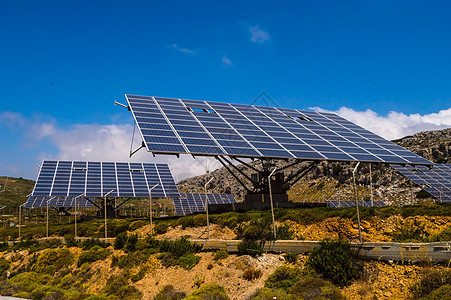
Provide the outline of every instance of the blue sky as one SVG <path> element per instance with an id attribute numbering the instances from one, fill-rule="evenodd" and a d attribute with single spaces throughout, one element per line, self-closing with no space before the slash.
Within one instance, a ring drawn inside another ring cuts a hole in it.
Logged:
<path id="1" fill-rule="evenodd" d="M 334 111 L 387 138 L 393 138 L 423 130 L 451 127 L 451 30 L 451 3 L 447 1 L 257 1 L 56 1 L 0 1 L 0 175 L 34 178 L 37 172 L 35 165 L 45 158 L 94 160 L 101 159 L 126 161 L 131 135 L 131 114 L 113 104 L 115 100 L 125 103 L 124 93 L 242 103 L 250 103 L 264 90 L 279 107 L 307 109 L 313 108 Z M 143 153 L 135 159 L 153 161 L 152 155 Z M 195 173 L 188 173 L 180 173 L 181 178 Z"/>

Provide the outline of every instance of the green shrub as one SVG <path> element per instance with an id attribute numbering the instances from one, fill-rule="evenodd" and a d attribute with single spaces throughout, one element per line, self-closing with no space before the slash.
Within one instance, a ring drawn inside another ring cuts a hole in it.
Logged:
<path id="1" fill-rule="evenodd" d="M 133 267 L 144 263 L 148 260 L 148 256 L 143 253 L 139 252 L 133 252 L 135 253 L 130 253 L 119 257 L 113 256 L 111 267 L 117 266 L 120 268 L 125 269 L 129 269 Z"/>
<path id="2" fill-rule="evenodd" d="M 419 282 L 418 282 L 411 287 L 411 290 L 415 298 L 419 298 L 424 297 L 428 295 L 433 291 L 439 288 L 444 285 L 448 285 L 451 284 L 451 270 L 445 270 L 441 271 L 429 271 L 423 274 L 423 275 Z"/>
<path id="3" fill-rule="evenodd" d="M 160 222 L 155 226 L 154 230 L 156 234 L 163 234 L 167 232 L 169 227 L 169 224 L 165 222 Z"/>
<path id="4" fill-rule="evenodd" d="M 250 281 L 260 278 L 262 275 L 262 271 L 258 269 L 252 268 L 254 267 L 248 267 L 243 273 L 242 277 L 247 280 Z"/>
<path id="5" fill-rule="evenodd" d="M 98 246 L 94 246 L 89 250 L 82 253 L 80 255 L 77 262 L 77 265 L 79 268 L 82 264 L 87 263 L 91 263 L 100 260 L 104 260 L 113 252 L 109 249 L 102 248 Z"/>
<path id="6" fill-rule="evenodd" d="M 148 266 L 146 265 L 142 266 L 141 266 L 138 272 L 139 273 L 137 273 L 131 277 L 132 282 L 136 282 L 142 280 L 146 274 L 148 270 Z"/>
<path id="7" fill-rule="evenodd" d="M 261 289 L 252 295 L 249 299 L 256 300 L 271 300 L 275 299 L 292 300 L 297 300 L 298 298 L 292 295 L 287 294 L 284 290 L 271 289 L 266 287 Z"/>
<path id="8" fill-rule="evenodd" d="M 139 290 L 129 283 L 126 274 L 122 274 L 118 275 L 114 275 L 108 278 L 105 288 L 105 293 L 109 296 L 115 296 L 121 299 L 141 299 L 142 294 Z"/>
<path id="9" fill-rule="evenodd" d="M 261 242 L 259 242 L 251 240 L 242 240 L 237 246 L 239 255 L 246 255 L 257 256 L 262 254 L 263 252 L 263 248 Z"/>
<path id="10" fill-rule="evenodd" d="M 451 299 L 451 286 L 450 284 L 446 284 L 441 286 L 437 289 L 433 291 L 428 295 L 420 299 L 429 300 L 434 300 Z"/>
<path id="11" fill-rule="evenodd" d="M 0 261 L 0 276 L 6 271 L 10 268 L 11 262 L 10 260 L 5 259 L 1 258 Z"/>
<path id="12" fill-rule="evenodd" d="M 128 227 L 128 231 L 130 231 L 132 232 L 146 225 L 148 221 L 149 220 L 136 220 L 138 221 L 131 222 L 129 226 Z M 119 232 L 118 235 L 120 234 Z M 122 231 L 121 233 L 123 233 Z"/>
<path id="13" fill-rule="evenodd" d="M 177 263 L 179 265 L 183 268 L 187 270 L 193 269 L 192 268 L 196 265 L 197 265 L 200 260 L 200 256 L 199 256 L 192 254 L 187 254 L 178 258 Z"/>
<path id="14" fill-rule="evenodd" d="M 214 255 L 213 258 L 216 262 L 217 261 L 228 258 L 229 254 L 226 250 L 217 250 Z"/>
<path id="15" fill-rule="evenodd" d="M 288 225 L 284 224 L 285 225 L 277 226 L 276 229 L 276 233 L 277 239 L 282 240 L 293 240 L 294 238 L 294 230 L 290 229 L 290 228 Z"/>
<path id="16" fill-rule="evenodd" d="M 185 216 L 187 217 L 183 217 L 178 220 L 178 224 L 180 224 L 181 225 L 183 229 L 194 226 L 194 217 L 192 216 Z"/>
<path id="17" fill-rule="evenodd" d="M 114 244 L 114 248 L 118 250 L 121 249 L 123 249 L 127 241 L 128 237 L 127 232 L 121 232 L 115 237 Z"/>
<path id="18" fill-rule="evenodd" d="M 53 275 L 55 272 L 67 267 L 72 263 L 73 257 L 69 250 L 65 249 L 48 249 L 43 252 L 39 255 L 35 264 L 33 265 L 32 270 L 38 273 L 51 274 Z"/>
<path id="19" fill-rule="evenodd" d="M 199 215 L 195 215 L 193 220 L 193 224 L 195 227 L 206 226 L 207 224 L 206 215 L 204 214 L 197 214 Z"/>
<path id="20" fill-rule="evenodd" d="M 289 263 L 293 263 L 292 264 L 296 263 L 297 259 L 299 255 L 298 253 L 287 253 L 283 255 L 284 259 Z"/>
<path id="21" fill-rule="evenodd" d="M 449 227 L 437 234 L 429 237 L 429 241 L 432 242 L 440 242 L 451 241 L 451 227 Z"/>
<path id="22" fill-rule="evenodd" d="M 345 299 L 338 288 L 328 281 L 324 280 L 320 278 L 312 277 L 306 277 L 298 281 L 290 291 L 290 294 L 294 294 L 302 299 L 329 299 L 340 300 Z"/>
<path id="23" fill-rule="evenodd" d="M 394 242 L 406 243 L 407 242 L 428 242 L 428 236 L 424 229 L 425 228 L 424 224 L 423 226 L 417 226 L 409 224 L 406 224 L 400 227 L 397 227 L 393 233 L 392 240 Z"/>
<path id="24" fill-rule="evenodd" d="M 201 300 L 208 299 L 223 300 L 227 300 L 229 299 L 227 295 L 226 294 L 224 287 L 221 286 L 215 283 L 212 283 L 201 286 L 198 290 L 192 292 L 187 298 L 184 299 L 189 300 Z"/>
<path id="25" fill-rule="evenodd" d="M 273 289 L 280 289 L 285 290 L 290 287 L 294 286 L 297 281 L 302 277 L 302 273 L 301 269 L 286 266 L 282 266 L 277 268 L 273 274 L 269 275 L 265 283 L 265 287 Z"/>
<path id="26" fill-rule="evenodd" d="M 175 290 L 173 286 L 171 285 L 165 285 L 162 290 L 160 290 L 158 294 L 152 299 L 155 300 L 180 300 L 185 298 L 186 297 L 186 293 L 184 292 Z"/>
<path id="27" fill-rule="evenodd" d="M 132 234 L 134 235 L 129 236 L 125 245 L 125 250 L 129 252 L 133 252 L 136 251 L 136 245 L 138 241 L 138 237 L 137 234 Z"/>
<path id="28" fill-rule="evenodd" d="M 361 274 L 364 266 L 352 257 L 357 255 L 351 251 L 351 247 L 348 242 L 341 240 L 333 241 L 325 240 L 320 242 L 320 247 L 314 248 L 310 254 L 306 263 L 307 266 L 313 269 L 316 273 L 321 275 L 324 279 L 332 281 L 335 284 L 341 286 L 345 286 L 350 284 L 352 280 L 358 278 Z"/>
<path id="29" fill-rule="evenodd" d="M 72 235 L 68 235 L 64 236 L 64 237 L 66 244 L 67 247 L 78 247 L 78 242 L 76 241 L 74 236 Z"/>
<path id="30" fill-rule="evenodd" d="M 88 250 L 92 248 L 93 247 L 98 246 L 104 248 L 108 246 L 105 242 L 98 240 L 100 239 L 94 238 L 89 238 L 91 239 L 86 239 L 82 242 L 81 243 L 81 248 L 84 250 Z"/>
<path id="31" fill-rule="evenodd" d="M 189 242 L 186 237 L 181 237 L 180 239 L 173 241 L 160 241 L 159 244 L 161 253 L 162 252 L 167 252 L 171 254 L 176 259 L 187 254 L 191 254 L 199 252 L 202 248 L 202 246 Z"/>

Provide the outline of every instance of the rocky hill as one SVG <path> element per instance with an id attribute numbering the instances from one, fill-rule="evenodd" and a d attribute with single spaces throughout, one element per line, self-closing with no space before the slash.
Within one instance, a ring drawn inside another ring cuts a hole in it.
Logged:
<path id="1" fill-rule="evenodd" d="M 355 163 L 340 163 L 320 162 L 302 179 L 291 187 L 288 192 L 290 200 L 299 202 L 306 201 L 321 202 L 327 200 L 353 200 L 352 171 Z M 405 204 L 416 203 L 425 197 L 422 193 L 418 194 L 421 189 L 391 168 L 380 164 L 372 164 L 372 182 L 374 190 L 374 200 L 379 200 L 394 204 Z M 393 141 L 409 150 L 418 154 L 436 163 L 451 163 L 451 128 L 439 131 L 432 131 L 422 132 Z M 244 196 L 245 190 L 224 167 L 209 173 L 208 178 L 215 177 L 209 187 L 209 192 L 218 193 L 232 193 L 242 200 Z M 370 172 L 368 164 L 361 164 L 356 177 L 358 187 L 359 199 L 370 200 Z M 206 176 L 202 175 L 183 180 L 178 183 L 179 189 L 183 192 L 192 192 L 203 193 Z M 283 170 L 286 177 L 300 169 L 305 168 L 309 163 L 305 162 Z M 274 166 L 282 167 L 290 164 L 294 161 L 271 161 L 271 170 Z M 243 165 L 236 166 L 249 176 L 253 171 Z M 234 172 L 251 189 L 251 183 L 241 174 Z M 261 162 L 257 161 L 248 163 L 252 166 L 261 169 Z"/>

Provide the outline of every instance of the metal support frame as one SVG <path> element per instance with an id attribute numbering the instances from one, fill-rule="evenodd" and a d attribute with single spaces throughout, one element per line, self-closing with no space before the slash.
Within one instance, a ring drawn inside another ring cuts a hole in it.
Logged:
<path id="1" fill-rule="evenodd" d="M 252 179 L 246 174 L 231 162 L 229 161 L 224 157 L 221 158 L 225 161 L 236 170 L 241 174 L 247 179 L 252 182 Z"/>
<path id="2" fill-rule="evenodd" d="M 285 169 L 289 168 L 293 166 L 301 163 L 305 161 L 306 160 L 296 160 L 296 161 L 286 166 L 280 168 L 276 170 L 275 171 L 275 172 L 279 172 Z"/>
<path id="3" fill-rule="evenodd" d="M 152 190 L 158 186 L 160 184 L 158 183 L 153 186 L 153 187 L 149 189 L 149 209 L 150 227 L 150 234 L 152 237 L 153 233 L 153 226 L 152 209 L 152 198 L 151 194 Z"/>
<path id="4" fill-rule="evenodd" d="M 359 235 L 359 239 L 360 243 L 362 243 L 361 226 L 360 222 L 359 209 L 357 193 L 357 189 L 356 185 L 355 174 L 360 164 L 358 161 L 355 167 L 352 172 L 353 176 L 353 183 L 355 200 L 356 204 L 356 208 L 358 223 Z"/>
<path id="5" fill-rule="evenodd" d="M 285 188 L 287 185 L 293 185 L 295 184 L 301 179 L 317 165 L 318 161 L 313 161 L 306 167 L 301 169 L 297 172 L 295 174 L 291 175 L 287 178 L 286 183 L 284 184 Z M 289 181 L 294 180 L 291 182 Z"/>
<path id="6" fill-rule="evenodd" d="M 74 226 L 74 237 L 77 237 L 77 199 L 85 194 L 80 194 L 82 195 L 77 196 L 74 198 L 75 202 L 75 210 L 74 221 L 75 219 Z"/>
<path id="7" fill-rule="evenodd" d="M 252 191 L 238 178 L 238 176 L 234 173 L 233 173 L 231 169 L 223 162 L 219 156 L 214 157 L 221 163 L 234 178 L 241 184 L 248 193 Z"/>
<path id="8" fill-rule="evenodd" d="M 55 196 L 52 196 L 51 198 L 46 201 L 46 237 L 49 237 L 49 202 L 55 198 Z"/>
<path id="9" fill-rule="evenodd" d="M 27 203 L 23 203 L 23 204 L 19 206 L 19 215 L 18 226 L 19 230 L 18 235 L 18 239 L 20 242 L 21 236 L 21 208 Z"/>
<path id="10" fill-rule="evenodd" d="M 107 193 L 104 195 L 104 201 L 105 199 L 104 206 L 104 215 L 105 219 L 104 221 L 105 225 L 104 223 L 105 231 L 105 239 L 107 239 L 107 196 L 115 190 L 113 189 L 111 190 Z"/>
<path id="11" fill-rule="evenodd" d="M 119 204 L 120 205 L 115 206 L 115 208 L 116 210 L 127 202 L 133 198 L 130 198 L 132 197 L 128 198 Z"/>
<path id="12" fill-rule="evenodd" d="M 271 176 L 275 173 L 276 169 L 274 169 L 270 174 L 268 177 L 269 189 L 270 200 L 271 210 L 272 217 L 273 229 L 274 238 L 275 240 L 277 239 L 276 234 L 275 218 L 274 213 L 273 199 L 272 195 L 271 180 Z"/>
<path id="13" fill-rule="evenodd" d="M 369 163 L 370 180 L 370 191 L 371 207 L 375 206 L 374 205 L 373 188 L 372 177 L 372 163 Z"/>
<path id="14" fill-rule="evenodd" d="M 257 172 L 260 172 L 260 170 L 259 170 L 247 163 L 235 157 L 233 157 L 231 158 L 237 161 L 251 169 L 252 169 Z"/>
<path id="15" fill-rule="evenodd" d="M 207 190 L 207 185 L 215 178 L 213 177 L 207 182 L 206 183 L 204 187 L 205 197 L 205 208 L 206 212 L 207 230 L 207 240 L 210 240 L 210 231 L 209 220 L 208 207 Z"/>

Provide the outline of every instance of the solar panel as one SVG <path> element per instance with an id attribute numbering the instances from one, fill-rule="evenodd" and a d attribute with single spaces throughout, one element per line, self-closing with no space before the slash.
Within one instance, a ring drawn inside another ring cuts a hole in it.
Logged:
<path id="1" fill-rule="evenodd" d="M 152 197 L 179 197 L 179 193 L 168 165 L 164 164 L 142 163 L 102 162 L 62 161 L 43 161 L 32 195 L 33 196 L 58 196 L 62 197 L 84 195 L 88 197 L 102 197 L 112 191 L 108 196 L 113 197 L 149 197 L 149 189 L 158 183 L 158 186 L 152 190 Z"/>
<path id="2" fill-rule="evenodd" d="M 177 216 L 182 216 L 196 213 L 201 212 L 205 212 L 205 194 L 193 193 L 180 193 L 180 198 L 173 198 L 175 210 Z M 236 203 L 235 195 L 229 194 L 207 194 L 207 200 L 209 205 L 216 204 L 227 204 Z"/>
<path id="3" fill-rule="evenodd" d="M 356 205 L 355 201 L 325 201 L 325 202 L 328 206 L 329 207 L 336 208 L 355 207 Z M 359 206 L 362 207 L 379 207 L 386 206 L 386 204 L 382 201 L 373 201 L 373 203 L 370 201 L 358 201 Z"/>
<path id="4" fill-rule="evenodd" d="M 335 114 L 328 113 L 237 104 L 153 97 L 126 95 L 126 97 L 148 151 L 155 153 L 175 154 L 184 153 L 195 155 L 223 155 L 239 157 L 292 158 L 311 160 L 351 161 L 423 164 L 430 166 L 431 162 L 342 118 Z"/>
<path id="5" fill-rule="evenodd" d="M 451 202 L 451 164 L 436 164 L 430 168 L 423 166 L 419 166 L 415 167 L 406 165 L 406 166 L 392 164 L 390 165 L 400 173 L 412 181 L 420 186 L 435 198 L 441 201 L 446 202 Z"/>
<path id="6" fill-rule="evenodd" d="M 93 203 L 94 199 L 90 198 L 80 197 L 76 198 L 71 196 L 67 197 L 44 197 L 30 196 L 24 206 L 26 208 L 36 208 L 49 206 L 54 207 L 76 207 L 74 206 L 81 207 L 93 207 L 94 205 Z"/>

